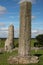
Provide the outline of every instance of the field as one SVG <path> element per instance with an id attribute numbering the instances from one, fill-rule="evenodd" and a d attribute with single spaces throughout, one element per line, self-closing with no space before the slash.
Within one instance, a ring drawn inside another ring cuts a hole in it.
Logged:
<path id="1" fill-rule="evenodd" d="M 16 56 L 18 53 L 18 51 L 16 50 L 12 52 L 10 52 L 6 53 L 8 52 L 0 53 L 0 65 L 11 65 L 9 64 L 8 64 L 7 60 L 9 57 L 10 56 Z M 35 55 L 35 53 L 38 57 L 39 55 L 39 63 L 35 64 L 26 64 L 29 65 L 43 65 L 43 50 L 38 50 L 36 53 L 35 50 L 32 50 L 31 53 L 31 55 Z M 5 39 L 0 39 L 0 48 L 4 47 L 4 45 Z M 33 39 L 31 41 L 31 46 L 34 47 L 34 42 L 37 40 Z M 14 42 L 15 47 L 16 46 L 18 42 L 18 39 L 15 39 Z M 11 64 L 14 65 L 16 64 Z M 19 63 L 18 65 L 20 65 Z M 22 63 L 22 65 L 23 65 L 23 64 Z"/>

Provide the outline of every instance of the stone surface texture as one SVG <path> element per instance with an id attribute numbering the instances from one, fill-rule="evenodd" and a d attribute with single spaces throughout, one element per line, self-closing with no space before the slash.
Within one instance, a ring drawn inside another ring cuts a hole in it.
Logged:
<path id="1" fill-rule="evenodd" d="M 12 25 L 10 25 L 8 29 L 8 37 L 5 42 L 5 51 L 10 51 L 14 46 L 14 26 Z"/>
<path id="2" fill-rule="evenodd" d="M 39 61 L 38 57 L 37 56 L 33 56 L 29 57 L 31 56 L 25 57 L 21 57 L 15 56 L 17 57 L 9 57 L 8 62 L 8 63 L 13 64 L 25 64 L 34 63 L 38 63 Z"/>
<path id="3" fill-rule="evenodd" d="M 22 2 L 20 5 L 20 29 L 19 42 L 19 52 L 18 52 L 20 56 L 26 56 L 30 55 L 31 45 L 30 47 L 31 43 L 30 45 L 31 37 L 31 2 Z"/>

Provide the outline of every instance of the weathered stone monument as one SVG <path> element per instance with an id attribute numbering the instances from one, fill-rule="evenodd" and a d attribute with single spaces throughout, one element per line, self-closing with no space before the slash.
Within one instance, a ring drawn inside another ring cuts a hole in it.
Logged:
<path id="1" fill-rule="evenodd" d="M 20 3 L 20 31 L 19 44 L 19 55 L 22 56 L 26 56 L 30 55 L 30 50 L 31 48 L 30 49 L 31 45 L 30 47 L 31 35 L 31 5 L 32 7 L 31 2 L 26 1 L 28 2 L 23 1 L 25 2 Z"/>
<path id="2" fill-rule="evenodd" d="M 32 8 L 31 2 L 30 2 L 26 0 L 25 0 L 21 2 L 20 5 L 20 30 L 19 43 L 18 54 L 19 55 L 10 59 L 9 58 L 9 62 L 12 64 L 13 63 L 19 64 L 17 63 L 22 64 L 35 63 L 37 63 L 39 61 L 37 56 L 32 56 L 30 55 L 31 47 L 31 6 Z"/>
<path id="3" fill-rule="evenodd" d="M 8 37 L 6 41 L 5 42 L 5 51 L 9 51 L 13 49 L 14 45 L 14 26 L 12 25 L 10 25 L 8 29 Z"/>

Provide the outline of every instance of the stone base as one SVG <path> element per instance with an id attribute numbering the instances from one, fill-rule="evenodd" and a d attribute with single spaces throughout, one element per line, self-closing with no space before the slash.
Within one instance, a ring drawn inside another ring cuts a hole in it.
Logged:
<path id="1" fill-rule="evenodd" d="M 33 56 L 29 57 L 31 56 L 25 57 L 20 57 L 16 56 L 18 57 L 10 57 L 8 60 L 9 63 L 12 64 L 25 64 L 34 63 L 38 63 L 39 61 L 37 56 Z"/>

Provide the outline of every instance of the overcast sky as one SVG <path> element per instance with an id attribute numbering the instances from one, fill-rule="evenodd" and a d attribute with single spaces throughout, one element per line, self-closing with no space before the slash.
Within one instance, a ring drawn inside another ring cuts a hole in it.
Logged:
<path id="1" fill-rule="evenodd" d="M 19 37 L 19 30 L 20 20 L 19 19 L 21 18 L 19 18 L 20 4 L 21 1 L 25 1 L 23 0 L 19 1 L 21 0 L 0 0 L 0 37 L 7 37 L 8 35 L 8 27 L 11 23 L 12 24 L 14 25 L 15 33 L 14 31 L 15 37 Z M 32 34 L 31 32 L 32 37 L 34 37 L 39 34 L 43 34 L 43 0 L 27 0 L 31 2 L 32 2 L 32 9 L 31 14 L 32 12 L 31 17 L 31 30 Z"/>

